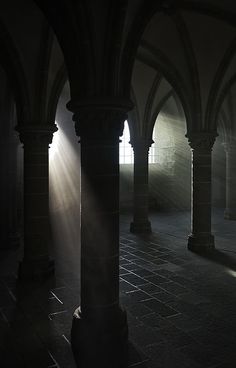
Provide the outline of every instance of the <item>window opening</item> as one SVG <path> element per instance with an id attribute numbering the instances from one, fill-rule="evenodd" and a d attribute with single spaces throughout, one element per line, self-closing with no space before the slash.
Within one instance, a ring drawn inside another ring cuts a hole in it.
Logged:
<path id="1" fill-rule="evenodd" d="M 129 126 L 127 120 L 124 123 L 124 128 L 123 133 L 119 147 L 119 160 L 120 164 L 133 164 L 134 159 L 133 158 L 133 149 L 130 143 L 130 135 Z"/>

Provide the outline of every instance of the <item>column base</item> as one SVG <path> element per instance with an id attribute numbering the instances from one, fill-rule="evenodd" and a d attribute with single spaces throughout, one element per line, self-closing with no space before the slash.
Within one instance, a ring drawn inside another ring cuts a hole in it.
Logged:
<path id="1" fill-rule="evenodd" d="M 71 343 L 73 352 L 77 367 L 82 368 L 102 367 L 105 368 L 126 368 L 128 365 L 128 329 L 126 312 L 117 307 L 115 312 L 107 312 L 106 309 L 101 313 L 94 311 L 89 313 L 89 316 L 84 317 L 81 314 L 80 308 L 77 308 L 74 314 L 71 333 Z"/>
<path id="2" fill-rule="evenodd" d="M 215 249 L 214 238 L 215 237 L 211 234 L 202 235 L 198 235 L 191 234 L 188 238 L 188 249 L 191 251 L 198 253 L 202 253 L 211 251 Z"/>
<path id="3" fill-rule="evenodd" d="M 150 221 L 145 221 L 147 222 L 131 222 L 130 227 L 130 232 L 135 233 L 151 233 L 152 231 L 151 225 Z"/>
<path id="4" fill-rule="evenodd" d="M 18 278 L 19 280 L 32 281 L 41 281 L 46 279 L 55 274 L 55 265 L 54 260 L 50 259 L 47 260 L 39 260 L 41 261 L 36 260 L 28 261 L 30 260 L 25 261 L 25 260 L 19 263 L 18 274 Z"/>
<path id="5" fill-rule="evenodd" d="M 231 220 L 235 221 L 236 219 L 236 212 L 234 211 L 229 210 L 231 209 L 225 209 L 224 214 L 224 219 Z"/>

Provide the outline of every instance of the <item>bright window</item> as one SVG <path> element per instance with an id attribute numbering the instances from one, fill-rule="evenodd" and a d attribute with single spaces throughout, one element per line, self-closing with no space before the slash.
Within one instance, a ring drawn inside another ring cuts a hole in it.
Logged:
<path id="1" fill-rule="evenodd" d="M 133 149 L 130 143 L 130 135 L 128 123 L 129 122 L 125 121 L 124 126 L 123 134 L 121 138 L 121 141 L 119 147 L 119 160 L 120 164 L 133 164 Z"/>

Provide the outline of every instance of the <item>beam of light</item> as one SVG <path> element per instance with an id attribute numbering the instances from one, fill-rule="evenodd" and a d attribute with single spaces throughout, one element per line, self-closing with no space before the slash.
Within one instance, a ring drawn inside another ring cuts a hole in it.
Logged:
<path id="1" fill-rule="evenodd" d="M 226 272 L 230 275 L 234 277 L 236 277 L 236 272 L 230 269 L 226 269 Z"/>
<path id="2" fill-rule="evenodd" d="M 84 271 L 88 280 L 96 280 L 96 285 L 88 288 L 92 301 L 96 300 L 97 291 L 97 287 L 107 289 L 107 269 L 110 258 L 104 263 L 103 248 L 107 249 L 112 245 L 114 229 L 112 219 L 113 213 L 107 211 L 99 195 L 100 187 L 94 185 L 94 180 L 88 177 L 85 172 L 81 167 L 78 139 L 75 135 L 71 134 L 69 139 L 59 125 L 59 129 L 55 134 L 50 150 L 49 160 L 50 166 L 50 204 L 51 220 L 55 251 L 57 262 L 57 274 L 61 275 L 68 274 L 72 274 L 73 279 L 80 276 L 80 265 L 81 251 L 80 247 L 81 239 L 81 229 L 83 238 L 83 249 L 89 247 L 92 257 L 96 259 L 95 265 L 86 262 L 86 272 Z M 81 174 L 83 179 L 83 195 L 84 205 L 90 210 L 83 210 L 82 229 L 81 227 L 80 202 Z M 78 291 L 81 290 L 80 280 L 78 280 Z M 99 164 L 98 156 L 94 159 Z M 99 243 L 102 240 L 103 244 L 102 248 Z M 110 173 L 106 176 L 109 180 Z"/>
<path id="3" fill-rule="evenodd" d="M 56 254 L 61 254 L 65 261 L 62 263 L 66 264 L 67 259 L 78 266 L 80 246 L 80 163 L 79 146 L 76 135 L 73 142 L 70 140 L 59 125 L 58 131 L 54 134 L 53 141 L 49 150 L 49 161 L 50 207 L 50 211 L 52 230 Z"/>

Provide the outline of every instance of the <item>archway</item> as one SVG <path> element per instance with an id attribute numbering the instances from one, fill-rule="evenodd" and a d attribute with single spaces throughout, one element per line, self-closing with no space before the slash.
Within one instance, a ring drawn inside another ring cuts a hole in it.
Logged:
<path id="1" fill-rule="evenodd" d="M 57 258 L 63 260 L 58 266 L 57 271 L 59 275 L 65 272 L 70 272 L 74 273 L 74 277 L 79 279 L 80 273 L 80 180 L 80 146 L 77 139 L 72 121 L 72 114 L 66 108 L 66 104 L 69 99 L 69 85 L 66 81 L 59 97 L 56 112 L 56 122 L 58 130 L 54 135 L 52 143 L 49 150 L 49 166 L 50 192 L 50 212 L 53 240 L 54 250 Z"/>

